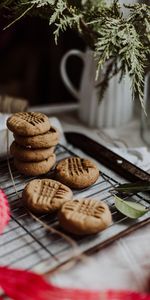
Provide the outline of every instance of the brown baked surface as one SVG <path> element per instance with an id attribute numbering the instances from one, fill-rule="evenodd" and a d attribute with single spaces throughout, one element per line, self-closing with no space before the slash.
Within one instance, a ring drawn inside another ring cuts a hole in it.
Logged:
<path id="1" fill-rule="evenodd" d="M 16 134 L 24 136 L 32 136 L 42 134 L 50 130 L 50 125 L 49 120 L 47 116 L 41 113 L 37 112 L 18 112 L 9 117 L 7 121 L 7 126 L 9 129 L 10 130 Z"/>
<path id="2" fill-rule="evenodd" d="M 59 133 L 57 129 L 51 126 L 50 130 L 47 132 L 46 133 L 34 136 L 30 136 L 26 137 L 24 136 L 20 136 L 16 134 L 14 134 L 14 137 L 16 141 L 19 145 L 25 146 L 29 146 L 34 149 L 47 148 L 57 145 L 59 141 Z"/>
<path id="3" fill-rule="evenodd" d="M 77 157 L 70 157 L 60 161 L 56 166 L 56 178 L 61 182 L 72 188 L 74 188 L 78 189 L 87 187 L 91 185 L 98 179 L 99 175 L 99 171 L 97 167 L 91 160 Z"/>
<path id="4" fill-rule="evenodd" d="M 56 161 L 56 155 L 53 153 L 48 159 L 38 162 L 27 162 L 21 161 L 15 158 L 14 160 L 14 164 L 17 170 L 21 173 L 25 175 L 33 176 L 45 174 L 51 170 L 51 169 L 54 165 Z"/>
<path id="5" fill-rule="evenodd" d="M 49 179 L 37 179 L 30 181 L 25 188 L 22 195 L 23 200 L 26 206 L 32 211 L 36 213 L 49 213 L 57 211 L 62 205 L 65 202 L 72 199 L 73 195 L 71 190 L 66 186 L 57 181 Z"/>
<path id="6" fill-rule="evenodd" d="M 49 157 L 53 154 L 55 147 L 46 148 L 40 149 L 32 149 L 27 147 L 23 147 L 19 145 L 14 141 L 13 141 L 10 147 L 10 152 L 12 156 L 19 160 L 29 162 L 35 162 L 42 161 L 49 158 Z"/>
<path id="7" fill-rule="evenodd" d="M 59 221 L 61 226 L 67 231 L 74 234 L 81 235 L 92 234 L 97 233 L 103 230 L 109 226 L 112 222 L 112 220 L 111 213 L 107 204 L 101 201 L 96 200 L 94 199 L 87 198 L 83 199 L 77 200 L 72 200 L 65 203 L 62 207 L 58 215 Z"/>

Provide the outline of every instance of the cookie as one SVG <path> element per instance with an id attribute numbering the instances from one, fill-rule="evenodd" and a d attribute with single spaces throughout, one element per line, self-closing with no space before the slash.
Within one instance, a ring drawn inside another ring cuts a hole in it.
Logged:
<path id="1" fill-rule="evenodd" d="M 21 161 L 17 159 L 14 159 L 14 164 L 16 168 L 17 168 L 20 173 L 31 176 L 41 175 L 46 173 L 49 172 L 54 165 L 56 161 L 56 157 L 55 154 L 52 154 L 48 159 L 38 162 L 27 162 Z"/>
<path id="2" fill-rule="evenodd" d="M 49 131 L 43 134 L 31 137 L 31 136 L 26 137 L 24 136 L 20 136 L 16 134 L 14 134 L 14 137 L 17 143 L 22 146 L 29 146 L 34 149 L 44 148 L 48 148 L 57 145 L 59 141 L 59 133 L 57 129 L 53 127 L 51 127 Z"/>
<path id="3" fill-rule="evenodd" d="M 91 185 L 97 180 L 99 175 L 99 171 L 97 167 L 91 160 L 77 157 L 69 157 L 59 162 L 56 167 L 56 178 L 61 182 L 69 186 L 69 187 L 78 189 L 87 187 Z"/>
<path id="4" fill-rule="evenodd" d="M 19 160 L 29 162 L 31 161 L 34 162 L 42 161 L 49 158 L 52 153 L 53 155 L 54 149 L 54 147 L 39 149 L 33 149 L 26 147 L 26 148 L 19 145 L 14 141 L 13 142 L 10 147 L 10 152 L 12 156 Z"/>
<path id="5" fill-rule="evenodd" d="M 66 186 L 54 180 L 48 179 L 37 179 L 30 181 L 25 188 L 22 195 L 23 200 L 25 204 L 29 209 L 30 210 L 36 213 L 49 213 L 54 212 L 60 209 L 63 203 L 67 201 L 72 199 L 73 195 L 71 190 Z"/>
<path id="6" fill-rule="evenodd" d="M 42 134 L 46 132 L 50 129 L 50 125 L 49 120 L 47 116 L 41 113 L 35 112 L 18 112 L 20 113 L 16 113 L 9 117 L 7 121 L 7 128 L 16 134 L 24 136 L 32 136 Z"/>
<path id="7" fill-rule="evenodd" d="M 77 200 L 72 200 L 65 203 L 62 207 L 58 215 L 59 221 L 61 226 L 67 231 L 71 233 L 79 235 L 94 234 L 99 232 L 103 230 L 109 226 L 112 222 L 112 220 L 111 213 L 107 204 L 101 201 L 96 200 L 94 199 L 87 198 L 83 199 Z"/>

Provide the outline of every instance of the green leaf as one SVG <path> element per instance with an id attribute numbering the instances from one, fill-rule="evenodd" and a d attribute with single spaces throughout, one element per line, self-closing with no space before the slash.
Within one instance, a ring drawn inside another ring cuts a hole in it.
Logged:
<path id="1" fill-rule="evenodd" d="M 135 193 L 140 192 L 150 191 L 150 182 L 141 183 L 141 182 L 139 183 L 130 183 L 120 184 L 119 186 L 115 187 L 115 190 L 119 192 L 131 193 Z"/>
<path id="2" fill-rule="evenodd" d="M 115 200 L 115 205 L 118 210 L 123 214 L 128 217 L 134 219 L 136 219 L 142 216 L 148 212 L 149 210 L 147 209 L 142 205 L 138 203 L 130 201 L 125 201 L 123 200 L 119 197 L 115 195 L 114 194 Z"/>

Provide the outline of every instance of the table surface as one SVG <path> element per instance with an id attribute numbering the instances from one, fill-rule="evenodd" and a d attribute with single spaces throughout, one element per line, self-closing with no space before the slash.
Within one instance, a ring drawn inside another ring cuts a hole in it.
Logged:
<path id="1" fill-rule="evenodd" d="M 94 289 L 101 289 L 101 290 L 110 288 L 121 289 L 128 289 L 138 291 L 146 291 L 149 289 L 150 275 L 150 224 L 125 237 L 120 239 L 109 246 L 76 265 L 72 268 L 55 275 L 52 280 L 61 286 L 80 287 Z M 78 118 L 76 107 L 66 111 L 63 108 L 62 112 L 53 110 L 50 115 L 58 117 L 63 127 L 64 131 L 73 131 L 85 134 L 108 147 L 115 149 L 141 148 L 148 150 L 145 145 L 140 136 L 140 123 L 139 119 L 134 119 L 132 122 L 121 128 L 98 129 L 94 128 L 89 128 L 81 123 Z"/>
<path id="2" fill-rule="evenodd" d="M 61 286 L 73 287 L 77 287 L 102 290 L 111 288 L 116 289 L 122 289 L 138 291 L 148 291 L 150 283 L 150 224 L 127 236 L 118 240 L 97 253 L 85 259 L 72 267 L 54 275 L 52 279 L 53 281 Z M 99 129 L 95 128 L 90 128 L 78 120 L 77 105 L 68 105 L 41 107 L 36 110 L 46 112 L 50 117 L 54 116 L 58 118 L 62 126 L 64 131 L 71 131 L 83 133 L 98 142 L 120 153 L 127 158 L 131 159 L 134 163 L 147 168 L 148 171 L 150 168 L 150 158 L 149 151 L 140 136 L 140 123 L 139 119 L 135 119 L 124 127 L 114 128 L 103 128 Z"/>

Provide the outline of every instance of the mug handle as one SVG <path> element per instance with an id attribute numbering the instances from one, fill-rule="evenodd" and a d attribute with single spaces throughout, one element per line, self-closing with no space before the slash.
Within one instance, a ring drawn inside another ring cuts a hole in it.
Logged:
<path id="1" fill-rule="evenodd" d="M 67 63 L 68 58 L 72 56 L 76 56 L 80 58 L 84 63 L 85 59 L 85 53 L 77 49 L 71 49 L 73 50 L 69 50 L 62 58 L 60 65 L 60 69 L 61 77 L 64 83 L 70 92 L 75 98 L 80 99 L 80 91 L 77 90 L 73 85 L 68 76 L 67 71 L 67 67 L 66 69 Z"/>

